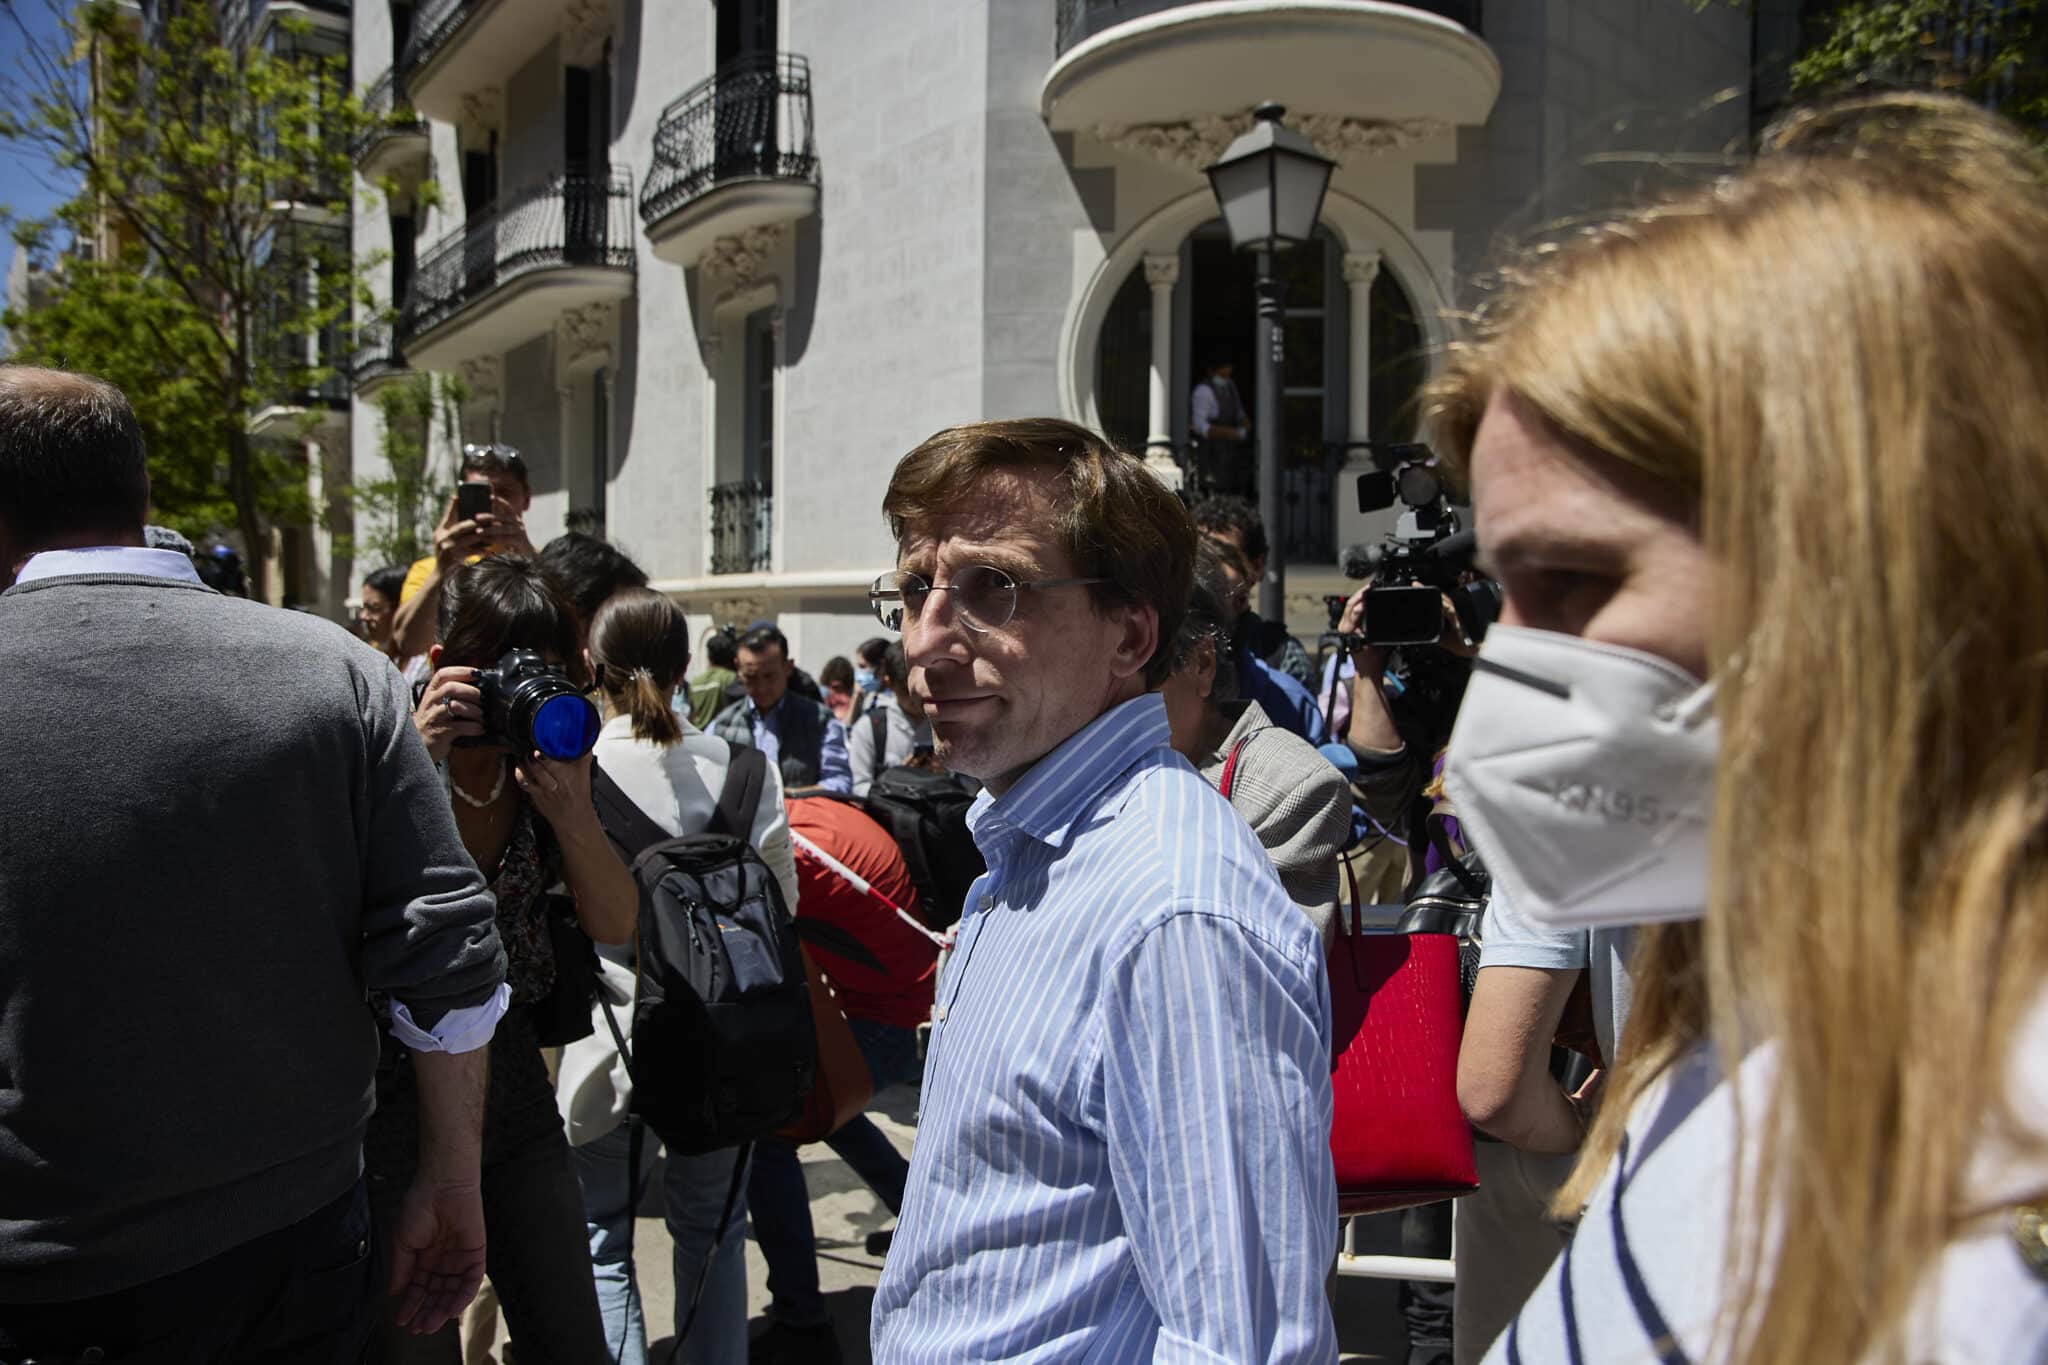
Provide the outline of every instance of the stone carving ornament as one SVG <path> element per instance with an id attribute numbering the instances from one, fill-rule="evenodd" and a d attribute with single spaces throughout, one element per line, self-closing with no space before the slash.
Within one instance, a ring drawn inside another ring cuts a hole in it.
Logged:
<path id="1" fill-rule="evenodd" d="M 1097 126 L 1092 132 L 1100 142 L 1182 169 L 1200 173 L 1216 161 L 1236 138 L 1249 130 L 1255 120 L 1250 108 L 1228 115 L 1199 115 L 1187 120 L 1158 124 Z M 1439 119 L 1371 120 L 1331 114 L 1289 115 L 1288 124 L 1308 137 L 1320 153 L 1340 163 L 1381 155 L 1447 131 L 1450 125 Z"/>

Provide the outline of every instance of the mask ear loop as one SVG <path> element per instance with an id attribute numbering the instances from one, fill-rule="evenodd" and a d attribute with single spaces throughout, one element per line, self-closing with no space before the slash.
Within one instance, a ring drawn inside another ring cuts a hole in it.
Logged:
<path id="1" fill-rule="evenodd" d="M 1673 721 L 1687 731 L 1695 729 L 1712 714 L 1716 695 L 1716 685 L 1709 681 L 1678 702 L 1664 704 L 1658 708 L 1658 714 L 1661 718 Z"/>

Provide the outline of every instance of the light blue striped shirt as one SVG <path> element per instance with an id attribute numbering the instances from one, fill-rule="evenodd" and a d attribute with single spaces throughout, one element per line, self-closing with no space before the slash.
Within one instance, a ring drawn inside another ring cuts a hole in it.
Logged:
<path id="1" fill-rule="evenodd" d="M 940 994 L 906 1199 L 875 1300 L 870 1342 L 877 1365 L 979 1361 L 1334 1362 L 1338 1351 L 1323 1284 L 1335 1251 L 1337 1216 L 1332 1166 L 1329 1002 L 1320 936 L 1287 897 L 1252 831 L 1169 745 L 1164 705 L 1155 693 L 1112 708 L 1039 762 L 999 801 L 984 794 L 968 818 L 990 872 L 974 887 Z"/>

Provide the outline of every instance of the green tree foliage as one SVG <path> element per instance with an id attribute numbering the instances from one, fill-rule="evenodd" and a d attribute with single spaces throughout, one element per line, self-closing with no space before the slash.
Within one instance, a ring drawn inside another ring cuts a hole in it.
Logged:
<path id="1" fill-rule="evenodd" d="M 407 565 L 433 552 L 433 532 L 441 519 L 450 485 L 434 478 L 430 460 L 430 438 L 436 413 L 449 422 L 459 400 L 451 394 L 452 380 L 443 380 L 439 404 L 431 377 L 417 373 L 383 391 L 376 400 L 382 423 L 379 449 L 387 470 L 384 478 L 356 483 L 353 489 L 359 557 L 367 567 L 395 564 Z"/>
<path id="2" fill-rule="evenodd" d="M 1866 80 L 1947 90 L 1995 107 L 2038 133 L 2048 133 L 2048 70 L 2039 0 L 1858 0 L 1836 6 L 1819 17 L 1819 37 L 1792 67 L 1795 90 L 1827 90 Z"/>
<path id="3" fill-rule="evenodd" d="M 102 0 L 0 0 L 0 142 L 81 185 L 53 222 L 17 224 L 16 240 L 45 247 L 62 227 L 90 249 L 64 256 L 49 306 L 5 321 L 20 359 L 97 372 L 127 391 L 145 428 L 159 518 L 194 533 L 231 525 L 243 542 L 254 593 L 269 590 L 269 527 L 308 519 L 304 456 L 290 445 L 267 446 L 249 433 L 252 416 L 272 404 L 297 404 L 331 379 L 356 282 L 345 230 L 351 169 L 348 146 L 363 116 L 350 95 L 344 58 L 310 55 L 295 41 L 307 31 L 288 20 L 265 48 L 222 28 L 214 5 L 197 0 L 159 5 L 146 30 L 133 9 Z M 65 9 L 55 38 L 42 35 L 25 12 L 31 3 Z"/>

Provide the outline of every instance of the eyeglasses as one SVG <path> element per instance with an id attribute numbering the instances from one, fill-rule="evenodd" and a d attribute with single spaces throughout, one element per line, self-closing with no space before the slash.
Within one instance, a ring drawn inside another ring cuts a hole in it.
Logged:
<path id="1" fill-rule="evenodd" d="M 906 619 L 915 621 L 933 591 L 952 591 L 954 605 L 966 626 L 982 633 L 1005 626 L 1015 616 L 1019 590 L 1038 590 L 1105 583 L 1105 578 L 1091 577 L 1020 581 L 1006 571 L 989 565 L 969 565 L 958 572 L 950 583 L 934 585 L 917 573 L 899 570 L 881 574 L 870 588 L 869 601 L 881 625 L 893 631 L 902 631 Z"/>

